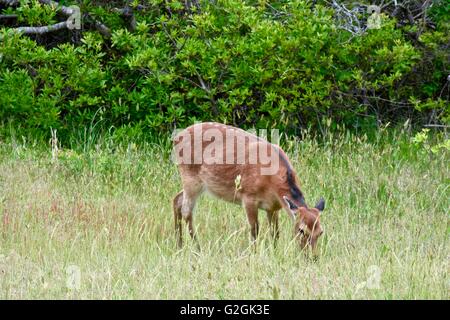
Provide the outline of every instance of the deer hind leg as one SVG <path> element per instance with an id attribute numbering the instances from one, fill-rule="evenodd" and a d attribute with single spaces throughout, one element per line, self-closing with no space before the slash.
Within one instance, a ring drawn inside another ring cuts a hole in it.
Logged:
<path id="1" fill-rule="evenodd" d="M 247 199 L 246 201 L 245 199 L 243 204 L 247 215 L 248 221 L 250 225 L 251 231 L 252 240 L 255 241 L 257 237 L 259 231 L 258 214 L 258 208 L 255 202 L 251 200 Z"/>
<path id="2" fill-rule="evenodd" d="M 278 240 L 279 236 L 279 226 L 278 222 L 279 212 L 277 211 L 267 211 L 267 214 L 272 235 L 275 240 Z"/>
<path id="3" fill-rule="evenodd" d="M 181 191 L 174 197 L 173 202 L 173 208 L 175 225 L 175 229 L 178 247 L 181 248 L 182 244 L 182 225 L 181 221 L 182 219 L 182 215 L 181 211 L 183 198 L 183 191 Z"/>
<path id="4" fill-rule="evenodd" d="M 184 188 L 183 193 L 181 209 L 181 214 L 188 226 L 190 237 L 196 241 L 197 241 L 196 235 L 193 224 L 193 213 L 197 199 L 201 194 L 203 190 L 202 184 L 192 184 Z"/>

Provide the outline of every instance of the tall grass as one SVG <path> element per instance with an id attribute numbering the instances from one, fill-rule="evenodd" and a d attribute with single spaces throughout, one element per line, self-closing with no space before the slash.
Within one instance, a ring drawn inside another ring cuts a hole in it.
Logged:
<path id="1" fill-rule="evenodd" d="M 169 143 L 153 144 L 117 144 L 106 138 L 96 141 L 85 139 L 90 144 L 58 151 L 57 161 L 52 161 L 51 147 L 24 141 L 0 142 L 0 298 L 18 298 L 133 299 L 138 298 L 163 299 L 230 298 L 269 299 L 369 299 L 390 299 L 449 298 L 449 155 L 443 151 L 432 156 L 412 146 L 406 133 L 380 133 L 375 141 L 345 133 L 329 135 L 319 141 L 307 135 L 300 141 L 291 140 L 284 143 L 298 174 L 308 202 L 313 204 L 321 195 L 328 201 L 321 220 L 326 232 L 319 243 L 319 260 L 313 261 L 303 254 L 292 240 L 292 224 L 287 214 L 281 214 L 281 236 L 276 246 L 271 239 L 266 216 L 260 212 L 261 232 L 256 247 L 251 245 L 246 217 L 241 207 L 203 196 L 194 215 L 202 251 L 198 251 L 185 232 L 185 246 L 180 250 L 176 248 L 170 199 L 181 189 L 176 167 L 169 160 Z"/>

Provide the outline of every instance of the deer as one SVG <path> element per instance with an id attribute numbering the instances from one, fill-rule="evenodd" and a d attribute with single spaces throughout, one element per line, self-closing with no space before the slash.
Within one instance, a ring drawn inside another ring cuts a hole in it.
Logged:
<path id="1" fill-rule="evenodd" d="M 252 240 L 256 241 L 259 230 L 258 215 L 259 209 L 266 211 L 272 236 L 277 240 L 279 236 L 279 210 L 284 209 L 293 220 L 294 230 L 294 236 L 302 249 L 309 247 L 314 253 L 318 239 L 323 233 L 323 229 L 320 223 L 320 215 L 325 206 L 325 200 L 321 197 L 315 207 L 308 207 L 303 194 L 299 186 L 297 175 L 286 153 L 277 145 L 269 142 L 263 138 L 239 128 L 215 122 L 195 123 L 173 136 L 173 160 L 176 162 L 182 183 L 182 190 L 173 197 L 173 209 L 177 242 L 178 247 L 182 248 L 182 219 L 187 224 L 190 236 L 198 244 L 193 222 L 193 213 L 198 197 L 205 192 L 221 200 L 242 205 L 246 213 Z"/>

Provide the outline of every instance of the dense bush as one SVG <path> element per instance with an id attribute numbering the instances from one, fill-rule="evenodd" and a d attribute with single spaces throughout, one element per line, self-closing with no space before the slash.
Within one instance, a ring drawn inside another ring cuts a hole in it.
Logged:
<path id="1" fill-rule="evenodd" d="M 448 8 L 444 1 L 437 1 L 428 14 L 435 22 L 434 29 L 420 24 L 401 25 L 397 19 L 381 14 L 381 28 L 354 35 L 340 28 L 336 22 L 333 9 L 319 1 L 316 5 L 300 0 L 274 2 L 231 0 L 192 2 L 186 7 L 184 2 L 151 0 L 135 10 L 136 26 L 131 28 L 112 7 L 123 5 L 118 1 L 103 3 L 96 1 L 84 1 L 81 8 L 110 27 L 113 35 L 109 38 L 95 31 L 84 30 L 78 42 L 67 29 L 55 34 L 27 37 L 3 30 L 0 45 L 0 118 L 4 125 L 20 130 L 50 133 L 50 128 L 58 129 L 63 138 L 81 128 L 97 126 L 116 129 L 117 135 L 165 130 L 200 120 L 217 120 L 242 126 L 285 127 L 294 132 L 301 126 L 320 127 L 323 119 L 333 119 L 333 123 L 343 122 L 350 127 L 367 129 L 382 122 L 410 118 L 416 121 L 449 122 L 449 36 Z M 31 26 L 52 23 L 56 20 L 54 11 L 46 9 L 36 1 L 22 1 L 20 7 L 4 10 L 18 15 L 18 24 L 26 20 Z"/>

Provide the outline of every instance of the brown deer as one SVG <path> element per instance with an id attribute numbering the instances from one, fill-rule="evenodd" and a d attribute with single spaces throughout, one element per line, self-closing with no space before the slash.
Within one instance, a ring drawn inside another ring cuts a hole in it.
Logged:
<path id="1" fill-rule="evenodd" d="M 274 238 L 279 237 L 278 216 L 279 209 L 283 208 L 290 214 L 295 222 L 295 235 L 303 249 L 309 244 L 314 251 L 318 238 L 323 232 L 319 219 L 325 203 L 322 197 L 314 208 L 308 207 L 303 194 L 300 189 L 296 174 L 286 155 L 279 146 L 271 143 L 262 138 L 238 128 L 213 122 L 195 124 L 178 133 L 174 138 L 174 156 L 182 179 L 183 189 L 173 198 L 173 206 L 178 245 L 182 246 L 182 217 L 188 225 L 190 236 L 196 240 L 193 222 L 193 211 L 198 197 L 205 191 L 220 199 L 230 202 L 242 204 L 246 212 L 251 229 L 251 236 L 255 241 L 259 230 L 258 217 L 258 209 L 266 210 Z"/>

